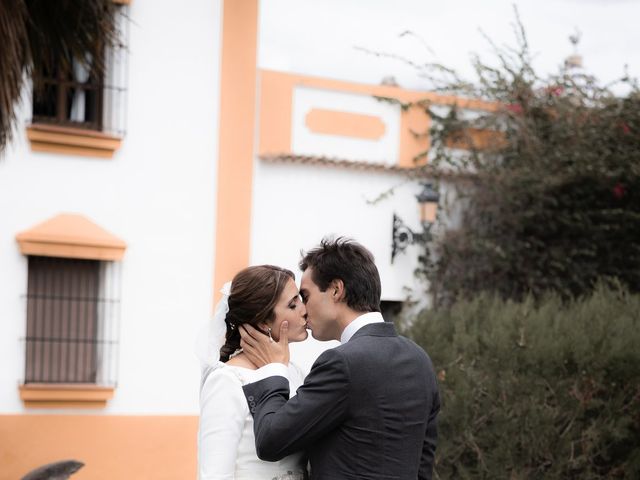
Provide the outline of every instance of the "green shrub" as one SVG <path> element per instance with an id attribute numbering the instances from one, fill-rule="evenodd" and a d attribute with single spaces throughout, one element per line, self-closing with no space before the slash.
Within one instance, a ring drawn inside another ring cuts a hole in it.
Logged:
<path id="1" fill-rule="evenodd" d="M 451 308 L 422 312 L 406 333 L 429 352 L 439 376 L 442 402 L 435 479 L 501 479 L 574 478 L 584 480 L 600 478 L 640 478 L 640 295 L 630 294 L 622 288 L 606 288 L 601 285 L 588 297 L 568 302 L 556 296 L 547 295 L 538 303 L 529 298 L 521 302 L 500 300 L 497 296 L 481 295 L 472 300 L 456 302 Z"/>

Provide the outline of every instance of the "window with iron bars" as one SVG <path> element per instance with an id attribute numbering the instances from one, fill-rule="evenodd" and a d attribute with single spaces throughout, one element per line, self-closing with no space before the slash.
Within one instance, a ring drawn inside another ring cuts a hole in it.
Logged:
<path id="1" fill-rule="evenodd" d="M 73 384 L 93 384 L 116 387 L 118 364 L 119 310 L 119 263 L 90 260 L 28 256 L 27 321 L 24 383 Z"/>
<path id="2" fill-rule="evenodd" d="M 124 138 L 126 131 L 126 107 L 127 77 L 128 9 L 127 5 L 119 5 L 117 18 L 119 34 L 119 41 L 116 45 L 104 48 L 102 59 L 91 58 L 88 54 L 85 58 L 74 58 L 67 62 L 57 61 L 51 71 L 42 71 L 34 81 L 43 87 L 34 91 L 31 123 L 98 131 Z M 101 75 L 95 67 L 99 60 L 104 60 L 105 70 Z"/>

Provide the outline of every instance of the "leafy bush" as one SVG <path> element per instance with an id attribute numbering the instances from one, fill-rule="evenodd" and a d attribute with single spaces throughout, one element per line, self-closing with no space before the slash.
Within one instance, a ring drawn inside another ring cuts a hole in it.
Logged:
<path id="1" fill-rule="evenodd" d="M 589 292 L 600 278 L 617 278 L 632 291 L 640 291 L 640 93 L 636 79 L 623 77 L 618 85 L 627 91 L 622 97 L 578 68 L 564 68 L 556 75 L 544 79 L 534 71 L 524 31 L 520 28 L 517 49 L 497 50 L 495 66 L 476 59 L 477 82 L 467 84 L 454 77 L 439 85 L 438 90 L 492 102 L 493 108 L 477 110 L 475 116 L 463 115 L 454 107 L 449 113 L 437 112 L 427 103 L 422 104 L 435 120 L 430 130 L 432 164 L 449 172 L 464 207 L 461 221 L 442 236 L 435 248 L 435 262 L 426 268 L 438 306 L 483 291 L 495 292 L 504 298 L 522 299 L 530 293 L 538 297 L 551 290 L 567 298 Z"/>
<path id="2" fill-rule="evenodd" d="M 435 479 L 521 479 L 562 478 L 586 480 L 600 478 L 640 479 L 640 295 L 630 294 L 621 287 L 609 288 L 599 285 L 590 296 L 568 302 L 555 295 L 548 295 L 536 302 L 530 297 L 519 303 L 484 294 L 472 300 L 458 302 L 449 309 L 422 312 L 406 333 L 429 352 L 439 376 L 442 402 Z"/>

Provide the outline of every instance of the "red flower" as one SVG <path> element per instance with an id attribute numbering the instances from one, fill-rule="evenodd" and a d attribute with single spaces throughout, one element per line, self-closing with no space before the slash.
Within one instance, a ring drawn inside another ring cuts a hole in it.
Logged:
<path id="1" fill-rule="evenodd" d="M 516 103 L 512 103 L 512 104 L 507 105 L 506 109 L 515 114 L 522 114 L 523 112 L 523 108 L 521 104 Z"/>
<path id="2" fill-rule="evenodd" d="M 561 95 L 564 91 L 564 87 L 562 86 L 551 86 L 547 88 L 547 93 L 552 96 L 557 96 Z"/>
<path id="3" fill-rule="evenodd" d="M 620 183 L 617 183 L 613 188 L 613 195 L 616 199 L 620 199 L 624 197 L 626 193 L 626 189 L 624 185 Z"/>
<path id="4" fill-rule="evenodd" d="M 622 131 L 625 135 L 627 135 L 631 133 L 631 130 L 628 124 L 624 122 L 620 122 L 620 127 Z"/>

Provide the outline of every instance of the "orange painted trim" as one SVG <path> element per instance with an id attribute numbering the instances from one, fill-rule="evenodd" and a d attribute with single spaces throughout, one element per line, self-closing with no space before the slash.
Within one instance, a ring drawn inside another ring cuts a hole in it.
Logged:
<path id="1" fill-rule="evenodd" d="M 426 91 L 410 90 L 387 85 L 381 85 L 363 84 L 339 80 L 294 74 L 269 70 L 261 70 L 261 78 L 272 77 L 270 81 L 278 81 L 288 86 L 287 90 L 291 90 L 295 86 L 302 86 L 358 94 L 371 95 L 377 97 L 397 100 L 403 103 L 416 102 L 425 102 L 437 105 L 456 105 L 461 108 L 478 110 L 495 111 L 498 107 L 498 103 L 447 95 L 442 95 Z"/>
<path id="2" fill-rule="evenodd" d="M 445 144 L 448 148 L 469 150 L 470 149 L 484 150 L 489 149 L 497 149 L 504 148 L 506 144 L 506 138 L 504 132 L 492 130 L 485 130 L 474 128 L 467 128 L 448 137 Z"/>
<path id="3" fill-rule="evenodd" d="M 124 255 L 124 249 L 117 249 L 94 247 L 80 245 L 62 244 L 39 242 L 19 241 L 21 253 L 25 255 L 41 256 L 61 258 L 68 258 L 85 259 L 105 261 L 116 261 L 121 260 Z"/>
<path id="4" fill-rule="evenodd" d="M 56 415 L 30 414 L 22 415 L 0 415 L 0 479 L 20 479 L 29 472 L 45 464 L 65 459 L 75 459 L 86 464 L 70 478 L 76 480 L 104 480 L 123 479 L 140 480 L 151 479 L 158 480 L 197 479 L 197 443 L 198 417 L 194 415 L 146 415 L 142 416 L 73 414 L 68 413 Z"/>
<path id="5" fill-rule="evenodd" d="M 259 121 L 259 133 L 258 148 L 260 156 L 269 155 L 276 155 L 284 153 L 291 153 L 291 146 L 292 118 L 294 77 L 288 74 L 266 70 L 259 70 L 260 98 Z"/>
<path id="6" fill-rule="evenodd" d="M 413 168 L 419 166 L 427 165 L 427 154 L 430 148 L 430 139 L 428 134 L 431 123 L 431 118 L 423 109 L 413 107 L 402 112 L 401 117 L 399 137 L 399 145 L 398 166 L 405 168 Z"/>
<path id="7" fill-rule="evenodd" d="M 27 137 L 29 140 L 33 151 L 85 156 L 103 158 L 112 158 L 115 151 L 120 148 L 122 139 L 99 132 L 42 124 L 34 124 L 27 127 Z"/>
<path id="8" fill-rule="evenodd" d="M 257 88 L 257 58 L 258 0 L 233 0 L 223 2 L 219 127 L 219 144 L 217 182 L 215 263 L 214 272 L 214 302 L 217 298 L 218 291 L 225 282 L 231 279 L 236 272 L 248 265 L 250 254 L 250 241 L 253 165 L 255 156 L 254 141 Z"/>
<path id="9" fill-rule="evenodd" d="M 16 235 L 16 239 L 18 243 L 22 254 L 54 257 L 75 258 L 109 261 L 117 261 L 123 258 L 126 248 L 126 243 L 82 215 L 74 214 L 60 214 Z"/>
<path id="10" fill-rule="evenodd" d="M 465 109 L 495 111 L 498 107 L 497 103 L 446 95 L 442 95 L 429 92 L 403 89 L 394 86 L 361 84 L 351 82 L 266 70 L 260 70 L 260 126 L 258 151 L 261 157 L 297 153 L 291 151 L 292 109 L 292 99 L 295 88 L 301 86 L 370 96 L 405 105 L 410 104 L 414 106 L 401 110 L 398 166 L 409 168 L 426 164 L 426 153 L 430 147 L 428 132 L 431 120 L 422 107 L 423 104 L 455 106 Z"/>
<path id="11" fill-rule="evenodd" d="M 19 386 L 20 397 L 26 407 L 31 408 L 104 408 L 109 400 L 113 397 L 116 388 L 99 386 L 91 384 L 43 384 L 31 383 Z"/>
<path id="12" fill-rule="evenodd" d="M 376 140 L 382 137 L 386 130 L 385 124 L 380 118 L 376 116 L 347 112 L 314 108 L 308 112 L 305 118 L 305 125 L 314 133 L 352 137 L 365 139 Z"/>

